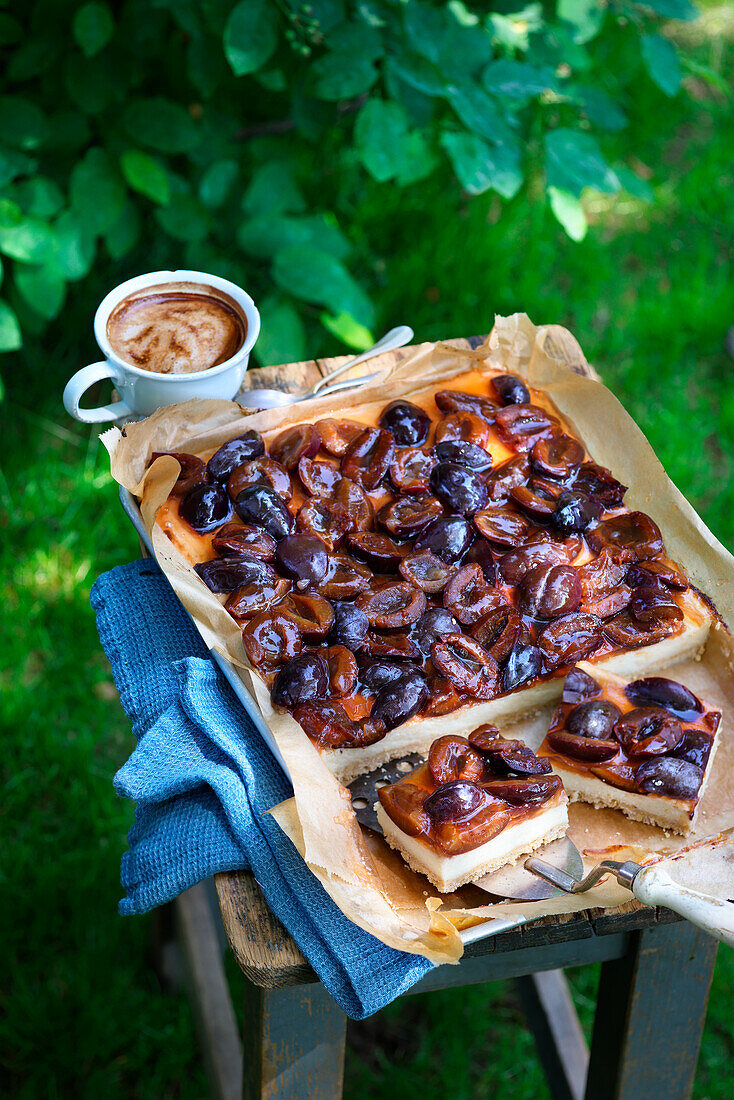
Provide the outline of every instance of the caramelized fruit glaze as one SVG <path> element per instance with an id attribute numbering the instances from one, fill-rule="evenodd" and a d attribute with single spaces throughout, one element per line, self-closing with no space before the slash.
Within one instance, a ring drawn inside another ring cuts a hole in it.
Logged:
<path id="1" fill-rule="evenodd" d="M 426 763 L 395 783 L 379 789 L 378 796 L 384 811 L 401 830 L 448 856 L 471 851 L 488 842 L 508 827 L 537 814 L 564 795 L 561 780 L 550 773 L 552 765 L 537 756 L 520 741 L 504 739 L 493 725 L 485 724 L 469 734 L 468 738 L 452 735 L 443 736 L 432 744 Z"/>
<path id="2" fill-rule="evenodd" d="M 620 789 L 640 794 L 661 796 L 684 803 L 692 818 L 721 715 L 676 681 L 656 676 L 625 683 L 604 679 L 601 683 L 582 670 L 573 668 L 566 678 L 563 700 L 556 709 L 547 734 L 539 750 L 554 766 L 579 775 L 592 776 Z"/>
<path id="3" fill-rule="evenodd" d="M 396 401 L 356 420 L 330 418 L 270 433 L 267 441 L 252 429 L 206 456 L 178 455 L 182 473 L 156 520 L 242 627 L 246 654 L 270 687 L 274 706 L 290 710 L 317 746 L 335 748 L 370 744 L 415 715 L 438 715 L 557 676 L 578 659 L 600 657 L 654 643 L 683 629 L 684 617 L 696 619 L 698 605 L 681 571 L 666 558 L 659 529 L 649 516 L 623 507 L 625 487 L 592 459 L 540 392 L 529 391 L 518 377 L 471 372 L 453 380 L 451 389 L 425 389 L 412 402 Z"/>

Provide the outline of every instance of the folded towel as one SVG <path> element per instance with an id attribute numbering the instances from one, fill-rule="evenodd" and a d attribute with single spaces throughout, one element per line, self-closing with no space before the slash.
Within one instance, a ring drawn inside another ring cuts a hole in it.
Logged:
<path id="1" fill-rule="evenodd" d="M 110 661 L 123 706 L 132 721 L 137 747 L 114 779 L 117 792 L 137 802 L 135 821 L 129 833 L 129 852 L 123 856 L 121 878 L 126 895 L 119 905 L 122 914 L 140 913 L 168 901 L 192 885 L 220 871 L 251 868 L 271 910 L 286 927 L 334 999 L 351 1018 L 368 1017 L 408 989 L 432 967 L 425 959 L 391 949 L 347 920 L 308 869 L 298 852 L 266 811 L 292 794 L 291 786 L 231 688 L 209 657 L 205 646 L 156 563 L 148 559 L 121 566 L 99 577 L 90 594 L 103 647 Z"/>

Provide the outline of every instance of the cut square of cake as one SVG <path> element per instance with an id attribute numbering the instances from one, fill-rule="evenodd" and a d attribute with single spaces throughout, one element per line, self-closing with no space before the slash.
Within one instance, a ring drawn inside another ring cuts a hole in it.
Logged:
<path id="1" fill-rule="evenodd" d="M 376 814 L 388 844 L 399 852 L 412 869 L 425 875 L 442 893 L 449 893 L 565 835 L 568 827 L 567 798 L 560 779 L 551 773 L 548 761 L 539 758 L 520 741 L 502 738 L 496 727 L 487 724 L 477 728 L 466 738 L 455 735 L 442 736 L 431 745 L 427 762 L 400 780 L 379 790 Z"/>
<path id="2" fill-rule="evenodd" d="M 537 752 L 548 758 L 571 799 L 621 810 L 629 817 L 684 834 L 691 832 L 711 769 L 720 734 L 721 712 L 695 695 L 687 686 L 673 680 L 657 676 L 628 681 L 584 662 L 569 671 L 565 681 L 563 699 L 555 711 L 546 737 Z"/>

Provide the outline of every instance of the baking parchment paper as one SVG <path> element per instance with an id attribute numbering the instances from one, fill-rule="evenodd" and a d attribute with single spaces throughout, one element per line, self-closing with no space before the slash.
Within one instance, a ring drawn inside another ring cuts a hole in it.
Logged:
<path id="1" fill-rule="evenodd" d="M 497 319 L 487 342 L 475 351 L 441 343 L 422 346 L 414 355 L 383 371 L 355 395 L 335 395 L 282 409 L 246 414 L 232 401 L 197 400 L 162 409 L 143 421 L 108 430 L 101 437 L 110 454 L 113 477 L 138 497 L 158 562 L 210 648 L 232 660 L 271 729 L 293 780 L 294 798 L 271 811 L 324 887 L 349 918 L 390 946 L 421 954 L 436 963 L 456 961 L 464 950 L 457 930 L 491 918 L 535 917 L 622 904 L 630 899 L 628 891 L 608 880 L 585 894 L 527 903 L 485 904 L 486 896 L 470 886 L 444 899 L 377 837 L 362 831 L 355 819 L 347 790 L 335 779 L 293 717 L 273 711 L 266 685 L 247 665 L 239 628 L 154 521 L 178 474 L 179 464 L 170 457 L 160 458 L 147 470 L 153 451 L 185 451 L 206 454 L 250 427 L 267 436 L 290 425 L 338 415 L 373 424 L 389 393 L 391 399 L 414 396 L 467 371 L 511 370 L 542 390 L 584 443 L 595 461 L 609 467 L 629 488 L 626 505 L 649 512 L 662 529 L 668 557 L 683 564 L 695 585 L 714 600 L 723 621 L 734 622 L 734 560 L 667 477 L 645 437 L 614 396 L 599 382 L 576 374 L 546 349 L 547 328 L 534 326 L 524 313 Z M 734 647 L 725 626 L 715 623 L 702 658 L 675 667 L 675 677 L 723 711 L 722 739 L 699 813 L 695 837 L 681 838 L 627 818 L 619 812 L 575 803 L 569 808 L 570 834 L 590 867 L 605 856 L 642 862 L 734 826 L 734 743 L 727 720 L 734 707 Z M 534 748 L 540 745 L 553 707 L 543 707 L 512 730 Z M 449 716 L 458 727 L 471 728 L 471 718 L 459 712 Z"/>

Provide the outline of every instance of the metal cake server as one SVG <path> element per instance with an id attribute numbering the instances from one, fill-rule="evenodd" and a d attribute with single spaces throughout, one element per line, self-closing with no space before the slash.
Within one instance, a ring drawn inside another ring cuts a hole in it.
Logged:
<path id="1" fill-rule="evenodd" d="M 667 906 L 715 938 L 734 946 L 734 835 L 733 831 L 706 840 L 647 866 L 631 861 L 603 860 L 585 876 L 582 855 L 568 836 L 553 842 L 527 858 L 523 864 L 511 865 L 484 876 L 473 885 L 496 897 L 525 901 L 542 900 L 567 893 L 585 893 L 610 873 L 643 904 Z M 360 776 L 349 785 L 356 817 L 361 824 L 382 834 L 374 808 L 379 788 L 402 778 L 424 760 L 414 753 L 387 763 L 371 772 Z"/>
<path id="2" fill-rule="evenodd" d="M 364 375 L 337 383 L 332 381 L 355 366 L 385 352 L 394 350 L 407 344 L 413 339 L 414 333 L 409 326 L 403 325 L 392 329 L 371 347 L 318 380 L 314 385 L 304 392 L 296 393 L 264 388 L 247 390 L 238 395 L 237 402 L 244 407 L 264 409 L 281 407 L 312 398 L 358 387 L 372 379 L 375 375 Z"/>

